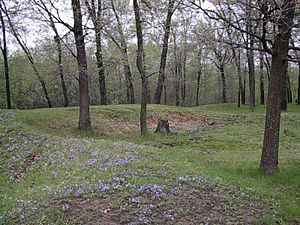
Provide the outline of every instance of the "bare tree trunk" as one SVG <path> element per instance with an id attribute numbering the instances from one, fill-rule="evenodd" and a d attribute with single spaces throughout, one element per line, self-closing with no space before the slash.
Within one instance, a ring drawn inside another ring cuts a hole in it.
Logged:
<path id="1" fill-rule="evenodd" d="M 89 80 L 88 76 L 87 65 L 85 45 L 83 32 L 82 25 L 82 17 L 80 4 L 80 0 L 72 0 L 72 5 L 74 22 L 74 26 L 73 30 L 75 38 L 77 53 L 77 59 L 79 75 L 79 98 L 80 96 L 79 102 L 80 106 L 79 125 L 79 130 L 87 130 L 91 128 L 90 116 L 89 109 L 89 95 L 88 80 Z"/>
<path id="2" fill-rule="evenodd" d="M 54 40 L 56 43 L 56 48 L 58 56 L 58 60 L 57 62 L 59 73 L 62 89 L 64 100 L 64 106 L 67 107 L 69 106 L 68 96 L 66 84 L 64 78 L 63 66 L 62 59 L 62 49 L 61 40 L 58 32 L 54 22 L 53 17 L 51 13 L 46 6 L 42 0 L 41 3 L 43 5 L 43 9 L 47 14 L 49 18 L 50 26 L 55 34 Z"/>
<path id="3" fill-rule="evenodd" d="M 292 103 L 293 101 L 293 99 L 291 87 L 289 74 L 287 72 L 287 95 L 288 103 Z"/>
<path id="4" fill-rule="evenodd" d="M 128 54 L 128 49 L 126 40 L 121 21 L 120 20 L 119 16 L 115 8 L 114 1 L 115 0 L 111 0 L 111 6 L 115 16 L 117 23 L 117 29 L 119 34 L 120 40 L 120 45 L 118 42 L 112 35 L 109 35 L 110 37 L 116 45 L 120 50 L 122 55 L 122 61 L 126 80 L 127 96 L 127 103 L 134 104 L 135 102 L 135 97 L 131 71 Z"/>
<path id="5" fill-rule="evenodd" d="M 270 175 L 275 173 L 278 169 L 278 156 L 279 142 L 280 120 L 280 114 L 281 94 L 283 79 L 283 75 L 285 72 L 285 67 L 287 59 L 288 50 L 292 27 L 294 15 L 295 7 L 295 1 L 291 0 L 285 0 L 281 8 L 285 11 L 278 20 L 278 32 L 275 39 L 272 51 L 271 77 L 270 78 L 268 93 L 268 99 L 266 115 L 265 126 L 264 138 L 262 151 L 260 167 L 263 173 Z"/>
<path id="6" fill-rule="evenodd" d="M 282 75 L 282 80 L 283 84 L 282 82 L 281 97 L 281 109 L 282 111 L 286 111 L 287 109 L 287 101 L 288 96 L 287 91 L 288 91 L 287 82 L 288 63 L 287 59 L 286 61 L 286 64 L 284 66 L 284 73 Z"/>
<path id="7" fill-rule="evenodd" d="M 174 12 L 173 7 L 174 9 L 174 6 L 175 0 L 169 0 L 167 16 L 164 27 L 164 32 L 165 30 L 163 41 L 163 46 L 162 50 L 161 57 L 159 72 L 159 76 L 155 93 L 154 99 L 154 103 L 159 104 L 160 104 L 161 97 L 164 83 L 165 81 L 165 70 L 167 58 L 168 49 L 168 45 L 170 33 L 171 22 L 171 18 Z"/>
<path id="8" fill-rule="evenodd" d="M 200 95 L 199 97 L 200 93 L 200 86 L 202 71 L 202 51 L 200 47 L 200 50 L 198 52 L 198 63 L 199 61 L 197 76 L 197 80 L 196 95 L 196 106 L 199 106 L 200 104 L 199 99 Z"/>
<path id="9" fill-rule="evenodd" d="M 263 56 L 263 52 L 260 52 L 260 104 L 263 105 L 265 104 L 265 100 L 264 87 L 264 67 L 263 63 L 264 65 L 263 59 L 264 61 Z"/>
<path id="10" fill-rule="evenodd" d="M 98 75 L 99 81 L 100 99 L 100 104 L 102 105 L 106 105 L 109 103 L 107 102 L 106 87 L 105 74 L 103 60 L 102 49 L 101 30 L 100 26 L 97 24 L 94 25 L 96 36 L 96 55 L 97 61 Z M 100 2 L 99 0 L 98 2 Z"/>
<path id="11" fill-rule="evenodd" d="M 255 82 L 254 63 L 254 38 L 253 36 L 248 34 L 247 37 L 247 44 L 249 47 L 249 49 L 247 49 L 247 53 L 249 74 L 249 102 L 250 110 L 253 111 L 254 111 L 255 105 Z M 251 4 L 251 0 L 248 0 L 249 3 L 247 5 L 247 14 L 248 19 L 247 24 L 247 31 L 251 33 L 253 32 L 253 28 L 251 16 L 252 16 Z"/>
<path id="12" fill-rule="evenodd" d="M 241 88 L 241 101 L 242 105 L 245 105 L 246 103 L 246 71 L 244 71 L 244 76 Z"/>
<path id="13" fill-rule="evenodd" d="M 138 0 L 133 0 L 133 7 L 134 9 L 136 26 L 137 40 L 138 47 L 137 56 L 136 63 L 137 61 L 137 67 L 141 76 L 142 84 L 142 95 L 141 104 L 140 117 L 140 121 L 141 135 L 143 136 L 147 135 L 148 131 L 147 130 L 147 103 L 149 99 L 149 95 L 148 86 L 149 86 L 147 76 L 146 77 L 145 58 L 143 40 L 143 33 L 141 25 L 140 12 L 139 3 L 138 5 Z"/>
<path id="14" fill-rule="evenodd" d="M 228 102 L 227 95 L 226 82 L 225 77 L 224 66 L 221 65 L 220 68 L 221 83 L 222 89 L 222 103 L 226 103 Z"/>
<path id="15" fill-rule="evenodd" d="M 2 28 L 3 42 L 3 48 L 1 45 L 1 49 L 3 56 L 4 66 L 4 70 L 6 85 L 6 92 L 7 108 L 10 109 L 11 109 L 11 101 L 10 90 L 9 73 L 8 58 L 7 49 L 6 32 L 6 26 L 2 13 L 2 1 L 0 1 L 0 16 Z"/>
<path id="16" fill-rule="evenodd" d="M 298 64 L 298 83 L 297 98 L 297 104 L 300 105 L 300 61 Z"/>

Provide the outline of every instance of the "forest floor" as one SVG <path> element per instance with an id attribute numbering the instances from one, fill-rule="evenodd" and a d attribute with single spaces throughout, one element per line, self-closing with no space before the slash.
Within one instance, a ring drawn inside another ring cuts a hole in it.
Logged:
<path id="1" fill-rule="evenodd" d="M 269 177 L 263 175 L 258 171 L 263 137 L 265 109 L 259 106 L 254 112 L 249 112 L 247 105 L 239 109 L 233 104 L 222 104 L 188 108 L 154 105 L 148 106 L 148 120 L 149 134 L 146 138 L 139 135 L 139 105 L 92 106 L 91 111 L 92 131 L 83 132 L 77 131 L 78 108 L 60 108 L 48 109 L 0 111 L 0 224 L 178 224 L 300 224 L 300 106 L 290 105 L 288 111 L 282 114 L 282 124 L 280 134 L 279 173 Z M 173 135 L 154 134 L 158 118 L 168 118 Z"/>

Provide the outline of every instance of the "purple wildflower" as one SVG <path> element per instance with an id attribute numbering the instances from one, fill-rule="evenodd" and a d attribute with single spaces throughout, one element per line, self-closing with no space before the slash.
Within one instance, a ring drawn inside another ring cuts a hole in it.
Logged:
<path id="1" fill-rule="evenodd" d="M 97 159 L 92 159 L 88 160 L 88 164 L 87 162 L 88 166 L 89 166 L 93 167 L 93 165 L 94 167 L 97 161 Z"/>
<path id="2" fill-rule="evenodd" d="M 103 192 L 110 190 L 110 185 L 108 184 L 104 184 L 101 189 L 102 193 Z"/>
<path id="3" fill-rule="evenodd" d="M 70 208 L 68 204 L 63 204 L 62 207 L 63 212 L 64 211 L 69 209 Z"/>
<path id="4" fill-rule="evenodd" d="M 85 193 L 84 189 L 80 187 L 80 188 L 77 189 L 75 193 L 75 196 L 78 197 L 84 194 Z"/>

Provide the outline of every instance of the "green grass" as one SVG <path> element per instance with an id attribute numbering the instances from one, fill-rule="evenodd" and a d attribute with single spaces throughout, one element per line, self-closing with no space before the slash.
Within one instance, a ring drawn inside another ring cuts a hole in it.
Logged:
<path id="1" fill-rule="evenodd" d="M 80 167 L 89 159 L 95 148 L 103 149 L 102 155 L 118 156 L 138 151 L 141 157 L 141 161 L 123 166 L 120 170 L 127 169 L 137 170 L 166 171 L 176 177 L 193 174 L 219 180 L 229 186 L 241 188 L 251 195 L 259 198 L 268 205 L 273 205 L 278 213 L 282 224 L 296 224 L 300 222 L 300 106 L 290 104 L 287 112 L 282 113 L 282 123 L 281 130 L 286 128 L 290 131 L 286 134 L 280 131 L 279 172 L 273 176 L 265 176 L 260 173 L 259 166 L 264 127 L 265 107 L 259 106 L 251 113 L 246 105 L 239 108 L 232 104 L 221 104 L 187 108 L 183 108 L 155 105 L 149 105 L 148 110 L 149 115 L 164 115 L 174 112 L 189 116 L 191 115 L 211 121 L 216 122 L 217 126 L 193 126 L 193 123 L 181 128 L 177 135 L 159 135 L 150 130 L 150 134 L 146 137 L 140 137 L 138 128 L 139 120 L 139 105 L 95 106 L 91 107 L 91 117 L 93 129 L 87 132 L 80 132 L 76 129 L 78 120 L 78 108 L 62 108 L 30 110 L 15 110 L 18 126 L 27 132 L 35 134 L 48 134 L 47 140 L 38 151 L 52 157 L 55 162 L 67 157 L 69 153 L 64 150 L 70 145 L 76 148 L 76 144 L 87 147 L 73 163 L 66 165 L 54 163 L 49 165 L 49 159 L 38 163 L 36 168 L 30 170 L 23 180 L 17 184 L 11 179 L 7 180 L 7 174 L 1 174 L 0 178 L 1 192 L 5 199 L 6 203 L 1 205 L 1 214 L 17 206 L 16 199 L 31 199 L 34 203 L 47 196 L 44 191 L 45 187 L 52 189 L 57 189 L 70 182 L 86 182 L 85 179 L 94 180 L 100 178 L 106 178 L 117 172 L 88 170 L 82 171 Z M 170 181 L 154 176 L 149 178 L 139 179 L 133 178 L 132 182 L 138 185 L 149 182 L 160 184 L 166 184 Z M 60 174 L 61 178 L 56 180 L 50 179 L 52 167 Z M 126 150 L 131 142 L 136 146 L 147 146 L 142 150 Z M 51 218 L 56 221 L 62 218 L 54 219 L 60 214 L 54 210 L 49 212 Z M 128 123 L 136 125 L 130 131 L 124 126 Z M 116 141 L 126 141 L 116 147 L 112 147 Z M 267 217 L 266 224 L 273 224 L 273 220 Z M 65 169 L 72 170 L 71 174 L 66 173 Z M 66 138 L 70 139 L 67 144 L 63 143 Z M 27 197 L 34 194 L 35 198 Z M 59 142 L 53 145 L 54 141 Z"/>

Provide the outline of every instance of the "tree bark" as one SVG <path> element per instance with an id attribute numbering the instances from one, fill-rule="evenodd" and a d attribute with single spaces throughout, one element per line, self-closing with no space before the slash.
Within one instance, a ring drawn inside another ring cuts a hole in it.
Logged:
<path id="1" fill-rule="evenodd" d="M 287 72 L 287 95 L 288 103 L 292 103 L 293 101 L 293 99 L 291 87 L 289 74 Z"/>
<path id="2" fill-rule="evenodd" d="M 200 86 L 202 71 L 202 49 L 200 48 L 198 52 L 198 62 L 199 62 L 197 75 L 197 79 L 196 94 L 196 106 L 199 106 L 200 104 L 199 100 L 200 90 Z"/>
<path id="3" fill-rule="evenodd" d="M 295 7 L 295 1 L 291 0 L 285 0 L 281 8 L 283 10 L 280 17 L 278 21 L 278 32 L 275 39 L 272 51 L 272 59 L 270 75 L 270 79 L 268 93 L 268 99 L 266 115 L 265 126 L 264 138 L 261 158 L 260 167 L 263 172 L 268 175 L 274 174 L 278 169 L 278 156 L 279 142 L 280 120 L 280 115 L 281 93 L 283 80 L 283 76 L 285 72 L 285 67 L 287 59 L 289 44 L 293 22 Z"/>
<path id="4" fill-rule="evenodd" d="M 288 85 L 287 81 L 288 65 L 288 61 L 286 60 L 284 67 L 284 71 L 282 79 L 283 79 L 282 81 L 281 98 L 281 109 L 282 111 L 286 111 L 287 109 L 288 93 L 288 88 L 287 84 Z"/>
<path id="5" fill-rule="evenodd" d="M 1 45 L 1 49 L 3 56 L 4 66 L 4 70 L 6 85 L 6 92 L 7 108 L 10 109 L 11 109 L 11 103 L 10 86 L 9 73 L 8 56 L 7 49 L 6 32 L 6 26 L 2 13 L 2 1 L 0 1 L 0 6 L 1 4 L 0 11 L 0 16 L 2 28 L 3 42 L 3 48 Z"/>
<path id="6" fill-rule="evenodd" d="M 222 90 L 222 103 L 226 103 L 228 102 L 227 95 L 226 81 L 225 78 L 224 66 L 222 65 L 221 64 L 220 69 L 221 82 Z"/>
<path id="7" fill-rule="evenodd" d="M 255 84 L 254 59 L 254 38 L 253 36 L 248 34 L 247 37 L 247 38 L 249 49 L 247 49 L 248 66 L 249 80 L 249 102 L 250 110 L 253 111 L 254 111 L 255 105 Z M 253 28 L 251 16 L 252 16 L 251 4 L 251 0 L 248 0 L 249 3 L 247 5 L 247 18 L 248 16 L 247 25 L 247 31 L 251 33 L 253 32 Z"/>
<path id="8" fill-rule="evenodd" d="M 83 32 L 82 25 L 82 16 L 81 11 L 80 0 L 72 0 L 72 5 L 74 21 L 74 26 L 73 30 L 75 38 L 76 47 L 77 53 L 77 60 L 79 75 L 79 98 L 80 96 L 79 102 L 80 106 L 79 125 L 79 130 L 86 130 L 91 129 L 90 115 L 89 110 L 89 97 L 88 76 L 87 65 L 85 45 Z"/>
<path id="9" fill-rule="evenodd" d="M 140 121 L 141 135 L 143 136 L 147 135 L 148 131 L 147 130 L 147 103 L 149 99 L 149 96 L 148 85 L 149 87 L 148 80 L 146 75 L 145 58 L 143 40 L 143 33 L 141 24 L 140 13 L 140 8 L 138 2 L 138 0 L 133 0 L 133 10 L 134 8 L 136 26 L 137 42 L 138 46 L 136 64 L 137 62 L 137 67 L 141 77 L 142 83 L 142 97 L 141 102 L 140 117 Z"/>
<path id="10" fill-rule="evenodd" d="M 263 59 L 264 61 L 263 56 L 263 52 L 260 52 L 260 104 L 263 105 L 265 104 L 265 100 L 264 87 L 264 67 L 263 63 L 264 65 Z"/>
<path id="11" fill-rule="evenodd" d="M 298 64 L 298 83 L 297 98 L 297 104 L 300 105 L 300 61 Z"/>
<path id="12" fill-rule="evenodd" d="M 174 12 L 173 8 L 174 6 L 175 0 L 169 0 L 167 16 L 164 27 L 164 32 L 165 30 L 163 41 L 163 46 L 161 56 L 159 72 L 159 77 L 157 83 L 157 85 L 154 98 L 154 103 L 159 104 L 160 104 L 161 97 L 164 83 L 165 81 L 165 70 L 167 58 L 168 49 L 168 45 L 170 33 L 171 22 L 171 18 Z"/>

